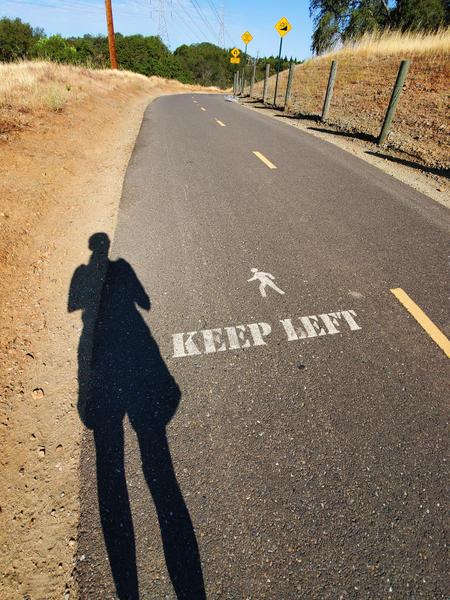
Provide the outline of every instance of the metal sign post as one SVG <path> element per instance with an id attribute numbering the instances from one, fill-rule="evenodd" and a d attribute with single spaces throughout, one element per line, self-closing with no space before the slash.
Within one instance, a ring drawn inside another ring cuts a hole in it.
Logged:
<path id="1" fill-rule="evenodd" d="M 246 69 L 247 61 L 247 51 L 248 43 L 252 42 L 253 37 L 250 32 L 247 31 L 243 34 L 242 34 L 241 38 L 245 45 L 244 56 L 243 74 L 242 77 L 242 95 L 244 94 L 245 84 Z"/>
<path id="2" fill-rule="evenodd" d="M 279 53 L 278 58 L 275 87 L 274 100 L 273 104 L 276 106 L 276 101 L 278 86 L 280 66 L 281 60 L 282 44 L 284 36 L 293 28 L 286 18 L 282 18 L 275 24 L 275 28 L 279 34 L 281 39 L 280 40 Z"/>

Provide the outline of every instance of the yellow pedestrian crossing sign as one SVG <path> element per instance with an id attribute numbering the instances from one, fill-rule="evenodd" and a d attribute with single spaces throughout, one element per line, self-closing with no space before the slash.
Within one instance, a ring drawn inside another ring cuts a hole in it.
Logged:
<path id="1" fill-rule="evenodd" d="M 240 50 L 239 49 L 235 47 L 230 52 L 233 58 L 238 58 L 240 54 Z"/>
<path id="2" fill-rule="evenodd" d="M 283 37 L 293 28 L 287 19 L 283 17 L 275 24 L 275 28 L 278 32 L 281 37 Z"/>
<path id="3" fill-rule="evenodd" d="M 247 45 L 249 43 L 253 40 L 253 37 L 250 32 L 246 31 L 241 37 L 242 41 Z"/>

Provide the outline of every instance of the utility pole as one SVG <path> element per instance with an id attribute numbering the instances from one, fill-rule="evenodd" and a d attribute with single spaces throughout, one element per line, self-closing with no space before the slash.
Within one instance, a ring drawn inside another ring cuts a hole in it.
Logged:
<path id="1" fill-rule="evenodd" d="M 110 59 L 111 69 L 117 69 L 118 67 L 116 51 L 115 42 L 115 37 L 113 19 L 111 0 L 105 0 L 106 15 L 107 23 L 108 35 L 109 53 Z"/>

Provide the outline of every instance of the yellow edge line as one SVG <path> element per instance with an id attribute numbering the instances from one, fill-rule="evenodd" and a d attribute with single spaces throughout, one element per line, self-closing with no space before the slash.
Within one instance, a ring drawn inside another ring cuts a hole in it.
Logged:
<path id="1" fill-rule="evenodd" d="M 225 127 L 226 125 L 221 121 L 217 119 L 216 120 L 216 121 L 220 126 Z"/>
<path id="2" fill-rule="evenodd" d="M 406 309 L 416 320 L 440 348 L 441 348 L 448 358 L 450 358 L 450 341 L 438 328 L 412 299 L 400 288 L 396 288 L 390 290 L 394 295 Z"/>
<path id="3" fill-rule="evenodd" d="M 258 151 L 253 151 L 253 152 L 265 165 L 271 169 L 276 169 L 277 167 L 262 154 Z"/>
<path id="4" fill-rule="evenodd" d="M 203 107 L 201 107 L 202 112 L 203 111 L 205 111 L 207 110 Z"/>

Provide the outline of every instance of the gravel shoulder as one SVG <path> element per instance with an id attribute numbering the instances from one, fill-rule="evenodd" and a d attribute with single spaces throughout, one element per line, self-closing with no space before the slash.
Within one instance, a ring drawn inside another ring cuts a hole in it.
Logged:
<path id="1" fill-rule="evenodd" d="M 239 101 L 245 107 L 276 119 L 286 124 L 297 128 L 337 146 L 366 161 L 450 209 L 450 188 L 448 176 L 444 169 L 433 169 L 412 161 L 410 157 L 402 152 L 380 148 L 374 143 L 360 138 L 330 125 L 321 123 L 314 119 L 298 118 L 249 99 L 243 99 Z"/>

